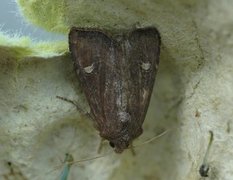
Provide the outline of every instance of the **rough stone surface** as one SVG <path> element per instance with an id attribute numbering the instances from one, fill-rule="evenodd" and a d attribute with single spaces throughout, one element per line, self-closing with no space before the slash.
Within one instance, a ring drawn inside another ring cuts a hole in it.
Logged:
<path id="1" fill-rule="evenodd" d="M 232 139 L 233 113 L 232 109 L 233 105 L 233 33 L 233 1 L 229 0 L 217 1 L 218 0 L 196 1 L 189 0 L 141 1 L 137 0 L 107 1 L 61 1 L 57 9 L 56 2 L 50 5 L 51 1 L 27 1 L 19 0 L 22 10 L 29 19 L 36 24 L 52 31 L 65 32 L 72 26 L 105 28 L 113 31 L 119 28 L 130 28 L 134 27 L 155 26 L 159 29 L 162 39 L 161 61 L 152 99 L 145 122 L 143 135 L 136 141 L 135 145 L 139 144 L 164 130 L 170 129 L 169 133 L 149 144 L 137 147 L 135 157 L 129 150 L 120 155 L 110 153 L 102 158 L 73 165 L 72 164 L 69 179 L 80 179 L 125 180 L 129 179 L 142 180 L 196 180 L 201 179 L 198 170 L 203 161 L 209 139 L 209 130 L 213 131 L 214 139 L 207 161 L 210 167 L 209 179 L 233 180 L 232 163 L 233 143 Z M 72 154 L 75 160 L 96 157 L 100 139 L 97 132 L 92 126 L 92 122 L 78 112 L 73 105 L 55 98 L 57 95 L 77 101 L 88 112 L 88 107 L 74 72 L 69 54 L 59 55 L 51 57 L 38 57 L 38 48 L 36 58 L 33 54 L 34 49 L 29 47 L 25 48 L 10 45 L 0 41 L 0 154 L 0 180 L 4 178 L 13 168 L 15 179 L 58 179 L 62 169 L 62 164 L 66 153 Z M 42 5 L 51 16 L 42 16 L 38 13 Z M 103 146 L 101 155 L 112 151 L 106 142 Z M 56 14 L 52 26 L 50 22 Z M 62 8 L 62 14 L 57 10 Z M 12 162 L 9 168 L 8 162 Z"/>

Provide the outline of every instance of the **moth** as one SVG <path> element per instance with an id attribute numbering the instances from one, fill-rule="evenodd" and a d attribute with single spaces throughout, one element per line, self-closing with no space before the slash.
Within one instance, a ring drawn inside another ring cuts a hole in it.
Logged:
<path id="1" fill-rule="evenodd" d="M 109 141 L 110 146 L 113 147 L 116 153 L 120 153 L 130 145 L 134 139 L 141 135 L 143 131 L 142 127 L 147 111 L 159 63 L 160 47 L 160 35 L 157 29 L 153 27 L 141 28 L 131 30 L 119 33 L 111 33 L 96 29 L 89 29 L 72 27 L 69 34 L 69 48 L 73 59 L 75 70 L 78 76 L 80 83 L 90 107 L 90 114 L 94 122 L 94 127 L 98 130 L 101 137 Z"/>

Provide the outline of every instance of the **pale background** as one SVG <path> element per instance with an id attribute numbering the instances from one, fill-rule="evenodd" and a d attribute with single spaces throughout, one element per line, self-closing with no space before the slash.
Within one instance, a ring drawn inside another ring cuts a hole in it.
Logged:
<path id="1" fill-rule="evenodd" d="M 12 0 L 1 0 L 0 3 L 0 30 L 11 34 L 16 33 L 20 35 L 23 35 L 28 36 L 35 40 L 43 40 L 47 41 L 64 39 L 66 38 L 64 35 L 53 33 L 48 32 L 40 28 L 36 27 L 31 24 L 27 23 L 24 18 L 20 15 L 19 9 L 17 8 L 17 4 Z"/>

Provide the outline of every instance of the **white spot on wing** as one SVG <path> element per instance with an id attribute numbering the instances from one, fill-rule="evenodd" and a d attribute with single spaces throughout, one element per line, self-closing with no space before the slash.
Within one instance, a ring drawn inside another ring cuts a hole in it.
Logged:
<path id="1" fill-rule="evenodd" d="M 147 70 L 146 71 L 150 69 L 151 65 L 151 64 L 147 62 L 148 63 L 144 63 L 144 61 L 141 66 L 143 70 Z"/>
<path id="2" fill-rule="evenodd" d="M 87 73 L 91 73 L 94 69 L 94 62 L 93 64 L 84 68 L 84 71 Z"/>

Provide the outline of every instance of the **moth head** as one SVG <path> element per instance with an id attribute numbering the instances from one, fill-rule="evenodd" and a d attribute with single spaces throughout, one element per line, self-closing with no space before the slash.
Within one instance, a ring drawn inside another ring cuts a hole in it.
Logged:
<path id="1" fill-rule="evenodd" d="M 131 134 L 127 133 L 115 139 L 113 139 L 109 140 L 109 145 L 113 148 L 116 153 L 122 153 L 124 150 L 129 148 L 129 145 L 131 145 L 133 140 L 142 134 L 142 129 L 141 129 L 139 130 L 138 130 L 136 134 Z"/>
<path id="2" fill-rule="evenodd" d="M 126 149 L 128 149 L 129 145 L 131 145 L 133 140 L 142 134 L 142 129 L 141 124 L 137 123 L 136 122 L 131 120 L 132 118 L 130 114 L 126 112 L 118 112 L 117 117 L 116 115 L 117 118 L 111 121 L 108 122 L 110 122 L 108 126 L 99 126 L 100 136 L 109 141 L 109 145 L 113 148 L 116 153 L 121 153 Z"/>
<path id="3" fill-rule="evenodd" d="M 130 142 L 127 140 L 123 138 L 117 138 L 119 139 L 111 140 L 109 141 L 109 145 L 113 148 L 116 153 L 121 153 L 126 149 L 128 148 L 131 143 L 132 142 Z"/>

